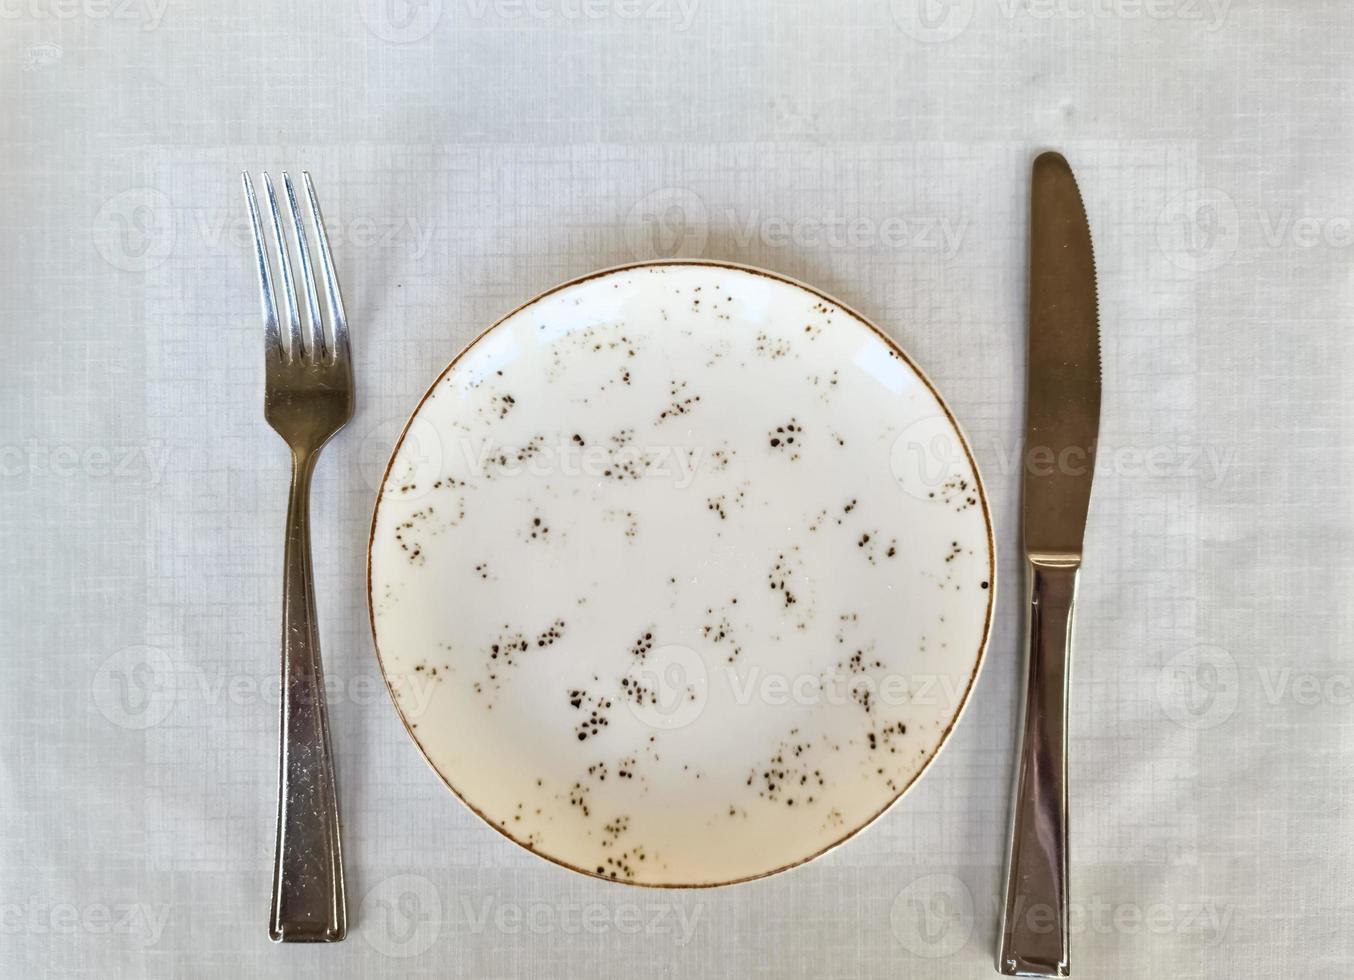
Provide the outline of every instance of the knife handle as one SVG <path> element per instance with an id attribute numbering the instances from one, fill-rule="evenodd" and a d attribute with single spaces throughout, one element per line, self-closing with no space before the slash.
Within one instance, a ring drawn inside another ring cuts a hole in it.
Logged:
<path id="1" fill-rule="evenodd" d="M 1005 975 L 1059 977 L 1069 976 L 1067 745 L 1067 713 L 1074 603 L 1080 562 L 1074 559 L 1032 559 L 1029 564 L 1028 657 L 1021 743 L 1015 791 L 999 971 Z"/>

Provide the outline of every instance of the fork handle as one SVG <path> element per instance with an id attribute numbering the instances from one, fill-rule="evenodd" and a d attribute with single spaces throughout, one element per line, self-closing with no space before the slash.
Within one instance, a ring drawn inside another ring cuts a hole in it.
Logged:
<path id="1" fill-rule="evenodd" d="M 1077 562 L 1032 560 L 1027 569 L 1029 592 L 1028 625 L 1028 657 L 1022 733 L 1013 812 L 999 971 L 1006 975 L 1058 977 L 1069 976 L 1067 715 L 1074 603 L 1079 569 Z"/>
<path id="2" fill-rule="evenodd" d="M 345 938 L 347 925 L 336 785 L 331 753 L 315 605 L 309 531 L 309 491 L 317 453 L 294 453 L 286 531 L 282 629 L 278 815 L 273 888 L 269 935 L 276 942 L 332 942 Z"/>

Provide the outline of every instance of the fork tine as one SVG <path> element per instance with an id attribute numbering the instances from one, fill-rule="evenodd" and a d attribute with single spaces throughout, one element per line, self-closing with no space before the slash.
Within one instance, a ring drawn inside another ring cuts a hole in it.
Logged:
<path id="1" fill-rule="evenodd" d="M 334 338 L 334 356 L 336 361 L 350 361 L 350 351 L 347 321 L 328 238 L 323 221 L 322 214 L 309 172 L 303 170 L 302 177 L 309 201 L 312 219 L 317 231 L 321 269 L 325 282 L 328 307 L 333 320 Z"/>
<path id="2" fill-rule="evenodd" d="M 271 270 L 263 230 L 261 225 L 255 192 L 248 172 L 241 172 L 242 183 L 250 215 L 255 240 L 257 273 L 259 278 L 260 296 L 265 329 L 265 352 L 270 356 L 282 356 L 284 352 L 281 343 L 277 313 L 271 278 Z"/>
<path id="3" fill-rule="evenodd" d="M 283 171 L 283 179 L 288 203 L 292 229 L 298 245 L 300 269 L 306 296 L 308 319 L 310 327 L 309 342 L 310 349 L 317 360 L 326 360 L 326 340 L 307 236 L 300 216 L 293 184 L 288 173 Z"/>
<path id="4" fill-rule="evenodd" d="M 289 351 L 292 361 L 304 357 L 306 352 L 303 340 L 287 242 L 281 221 L 280 213 L 273 184 L 268 173 L 264 172 L 263 177 L 269 201 L 280 267 L 283 298 L 283 303 L 289 323 Z"/>

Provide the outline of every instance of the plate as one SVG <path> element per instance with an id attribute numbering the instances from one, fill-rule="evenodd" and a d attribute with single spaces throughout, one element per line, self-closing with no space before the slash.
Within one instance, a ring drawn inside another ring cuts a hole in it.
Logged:
<path id="1" fill-rule="evenodd" d="M 711 262 L 658 262 L 603 271 L 552 289 L 498 322 L 455 358 L 423 397 L 401 435 L 377 498 L 369 551 L 369 598 L 374 641 L 386 680 L 407 729 L 431 765 L 460 799 L 493 828 L 537 854 L 581 873 L 640 886 L 707 886 L 748 880 L 801 864 L 853 835 L 894 803 L 934 759 L 972 691 L 987 641 L 995 591 L 993 538 L 983 485 L 961 431 L 930 381 L 881 330 L 818 290 L 766 271 Z"/>

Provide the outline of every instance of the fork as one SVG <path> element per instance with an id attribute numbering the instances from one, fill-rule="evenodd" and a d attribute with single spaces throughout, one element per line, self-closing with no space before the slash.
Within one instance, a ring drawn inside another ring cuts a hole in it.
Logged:
<path id="1" fill-rule="evenodd" d="M 309 245 L 291 178 L 283 172 L 291 237 L 295 242 L 307 313 L 303 330 L 288 243 L 273 183 L 265 171 L 264 176 L 287 328 L 285 343 L 280 326 L 267 240 L 249 173 L 241 174 L 253 228 L 265 335 L 265 418 L 291 449 L 292 473 L 285 542 L 282 628 L 278 816 L 269 936 L 275 942 L 330 942 L 342 940 L 348 930 L 337 799 L 321 664 L 309 534 L 309 489 L 321 448 L 353 416 L 354 386 L 347 323 L 326 231 L 309 173 L 301 174 L 319 247 L 318 260 L 325 287 L 328 325 L 322 316 Z"/>

